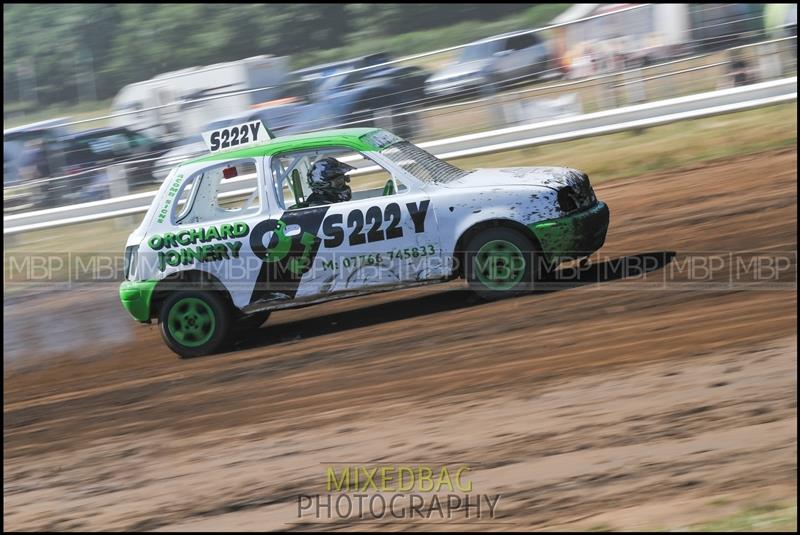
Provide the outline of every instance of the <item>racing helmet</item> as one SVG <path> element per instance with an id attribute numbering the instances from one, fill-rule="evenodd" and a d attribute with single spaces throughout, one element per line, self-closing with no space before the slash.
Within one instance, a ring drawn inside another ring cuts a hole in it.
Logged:
<path id="1" fill-rule="evenodd" d="M 349 201 L 352 196 L 351 188 L 346 184 L 351 180 L 346 174 L 356 168 L 339 161 L 332 157 L 324 157 L 314 162 L 308 172 L 308 183 L 312 191 L 325 197 L 334 199 L 338 202 Z"/>

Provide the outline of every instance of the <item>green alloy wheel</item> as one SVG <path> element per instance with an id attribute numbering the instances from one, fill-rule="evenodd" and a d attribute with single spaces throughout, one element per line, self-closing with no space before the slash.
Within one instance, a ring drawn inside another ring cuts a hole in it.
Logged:
<path id="1" fill-rule="evenodd" d="M 230 313 L 228 305 L 217 293 L 201 291 L 178 291 L 172 293 L 163 303 L 159 317 L 162 336 L 169 347 L 182 357 L 193 357 L 211 354 L 219 350 L 227 340 L 230 328 Z"/>
<path id="2" fill-rule="evenodd" d="M 168 314 L 167 327 L 171 336 L 182 345 L 189 347 L 197 347 L 206 343 L 212 338 L 216 325 L 215 315 L 213 309 L 201 299 L 195 298 L 183 298 L 172 306 Z"/>
<path id="3" fill-rule="evenodd" d="M 505 240 L 494 240 L 484 244 L 477 252 L 474 259 L 475 265 L 475 274 L 483 285 L 492 290 L 506 290 L 511 289 L 519 283 L 523 278 L 526 266 L 525 254 L 513 243 Z"/>
<path id="4" fill-rule="evenodd" d="M 486 300 L 491 300 L 518 295 L 531 287 L 538 262 L 538 252 L 534 244 L 528 237 L 513 229 L 502 227 L 496 227 L 480 231 L 467 245 L 465 258 L 466 262 L 466 277 L 470 288 L 480 297 Z"/>

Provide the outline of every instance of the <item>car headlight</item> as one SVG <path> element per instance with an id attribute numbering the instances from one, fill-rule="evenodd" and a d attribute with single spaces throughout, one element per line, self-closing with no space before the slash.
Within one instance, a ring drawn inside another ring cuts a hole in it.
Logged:
<path id="1" fill-rule="evenodd" d="M 571 212 L 580 209 L 588 208 L 596 204 L 597 200 L 587 174 L 580 172 L 572 172 L 573 184 L 559 188 L 557 195 L 557 201 L 560 209 L 564 212 Z"/>
<path id="2" fill-rule="evenodd" d="M 569 186 L 564 186 L 558 190 L 557 197 L 559 208 L 562 212 L 568 213 L 577 209 L 578 205 L 573 188 Z"/>

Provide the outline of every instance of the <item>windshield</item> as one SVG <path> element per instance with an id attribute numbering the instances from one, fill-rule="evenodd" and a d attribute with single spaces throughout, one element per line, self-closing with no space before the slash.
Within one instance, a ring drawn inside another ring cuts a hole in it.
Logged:
<path id="1" fill-rule="evenodd" d="M 466 62 L 489 58 L 495 51 L 499 42 L 500 41 L 490 41 L 492 42 L 477 43 L 464 48 L 459 58 L 459 62 Z"/>
<path id="2" fill-rule="evenodd" d="M 468 172 L 437 158 L 424 150 L 406 141 L 402 141 L 391 145 L 381 153 L 409 173 L 422 181 L 439 184 L 453 181 L 465 176 Z"/>
<path id="3" fill-rule="evenodd" d="M 345 74 L 340 74 L 325 78 L 318 84 L 315 94 L 317 99 L 323 98 L 325 96 L 338 90 L 345 90 L 350 89 L 363 77 L 365 73 L 371 71 L 351 71 Z"/>

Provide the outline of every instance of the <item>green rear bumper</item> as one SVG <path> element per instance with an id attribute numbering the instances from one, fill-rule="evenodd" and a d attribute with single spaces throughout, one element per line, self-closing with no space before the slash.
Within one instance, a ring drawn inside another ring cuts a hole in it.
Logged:
<path id="1" fill-rule="evenodd" d="M 123 307 L 135 320 L 144 322 L 150 320 L 150 304 L 157 281 L 145 280 L 147 281 L 124 281 L 120 287 L 120 297 Z"/>
<path id="2" fill-rule="evenodd" d="M 541 244 L 545 256 L 549 262 L 556 263 L 566 260 L 588 256 L 598 250 L 604 243 L 609 223 L 609 210 L 605 203 L 599 202 L 593 207 L 569 216 L 536 223 L 529 226 Z"/>

